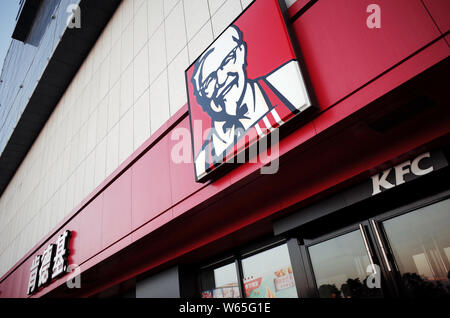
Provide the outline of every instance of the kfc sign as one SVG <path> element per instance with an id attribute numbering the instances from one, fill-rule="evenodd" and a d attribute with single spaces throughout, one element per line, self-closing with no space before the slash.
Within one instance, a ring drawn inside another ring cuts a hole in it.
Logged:
<path id="1" fill-rule="evenodd" d="M 39 288 L 48 284 L 54 279 L 63 275 L 67 270 L 69 251 L 69 243 L 71 235 L 70 231 L 67 230 L 58 237 L 56 244 L 49 244 L 42 255 L 36 255 L 31 266 L 27 290 L 27 294 L 31 295 L 38 291 Z"/>
<path id="2" fill-rule="evenodd" d="M 418 177 L 429 174 L 442 166 L 442 162 L 446 159 L 441 159 L 438 162 L 435 157 L 442 156 L 440 152 L 426 152 L 411 160 L 406 161 L 391 168 L 385 170 L 381 173 L 376 174 L 371 177 L 372 181 L 372 196 L 405 183 L 405 182 L 413 180 Z M 436 162 L 440 163 L 439 166 Z"/>
<path id="3" fill-rule="evenodd" d="M 294 50 L 278 0 L 266 0 L 256 1 L 244 12 L 208 47 L 186 71 L 186 78 L 196 180 L 200 181 L 217 168 L 289 121 L 311 107 L 311 103 Z"/>

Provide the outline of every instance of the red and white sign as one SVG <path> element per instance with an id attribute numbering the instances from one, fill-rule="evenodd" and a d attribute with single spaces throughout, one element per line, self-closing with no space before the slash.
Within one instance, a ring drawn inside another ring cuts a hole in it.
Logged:
<path id="1" fill-rule="evenodd" d="M 186 71 L 186 77 L 196 180 L 200 181 L 216 168 L 307 109 L 312 106 L 295 53 L 292 45 L 278 0 L 256 1 L 227 28 Z"/>
<path id="2" fill-rule="evenodd" d="M 244 283 L 246 297 L 250 297 L 252 291 L 260 287 L 262 281 L 262 277 L 260 277 L 255 279 Z"/>
<path id="3" fill-rule="evenodd" d="M 282 276 L 281 276 L 274 279 L 275 291 L 277 292 L 281 290 L 290 288 L 295 287 L 295 283 L 293 275 L 293 273 L 289 273 Z"/>

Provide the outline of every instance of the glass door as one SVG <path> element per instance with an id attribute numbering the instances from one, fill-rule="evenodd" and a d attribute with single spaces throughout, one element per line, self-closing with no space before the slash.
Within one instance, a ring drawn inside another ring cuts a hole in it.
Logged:
<path id="1" fill-rule="evenodd" d="M 402 296 L 411 297 L 435 297 L 450 296 L 450 198 L 442 201 L 422 207 L 411 212 L 386 219 L 370 220 L 374 226 L 378 226 L 382 233 L 380 235 L 381 244 L 386 243 L 386 261 L 395 275 L 396 282 Z"/>
<path id="2" fill-rule="evenodd" d="M 321 298 L 362 298 L 383 297 L 383 292 L 381 286 L 381 282 L 376 280 L 381 278 L 380 268 L 375 265 L 378 263 L 378 258 L 373 252 L 372 243 L 368 235 L 367 228 L 367 223 L 361 223 L 346 230 L 324 238 L 307 243 L 307 248 L 311 264 L 318 293 Z"/>
<path id="3" fill-rule="evenodd" d="M 450 198 L 437 202 L 429 203 L 384 214 L 328 235 L 312 240 L 304 240 L 306 255 L 309 259 L 311 280 L 315 282 L 315 287 L 319 296 L 325 298 L 361 298 L 390 296 L 415 297 L 450 297 Z"/>

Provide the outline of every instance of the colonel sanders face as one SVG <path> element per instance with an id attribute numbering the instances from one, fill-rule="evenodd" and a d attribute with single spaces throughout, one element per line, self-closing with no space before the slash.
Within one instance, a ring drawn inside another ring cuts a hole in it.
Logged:
<path id="1" fill-rule="evenodd" d="M 247 81 L 246 66 L 246 54 L 247 48 L 245 43 L 242 39 L 242 32 L 235 26 L 231 26 L 226 30 L 204 54 L 197 60 L 192 81 L 195 94 L 198 102 L 213 120 L 224 121 L 237 115 L 239 111 L 245 91 Z"/>

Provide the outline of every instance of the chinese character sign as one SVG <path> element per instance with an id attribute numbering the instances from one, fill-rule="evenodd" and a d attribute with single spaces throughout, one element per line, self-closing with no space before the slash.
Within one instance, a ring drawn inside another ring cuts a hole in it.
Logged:
<path id="1" fill-rule="evenodd" d="M 48 284 L 54 279 L 62 275 L 67 272 L 69 251 L 69 242 L 71 235 L 70 231 L 67 230 L 58 237 L 56 244 L 49 244 L 41 255 L 36 255 L 31 264 L 27 290 L 27 294 L 31 295 L 37 292 L 39 288 Z"/>
<path id="2" fill-rule="evenodd" d="M 256 1 L 206 49 L 186 71 L 186 80 L 187 86 L 196 181 L 200 181 L 224 163 L 229 162 L 240 153 L 312 106 L 298 61 L 294 51 L 278 0 L 268 0 L 264 1 Z"/>
<path id="3" fill-rule="evenodd" d="M 37 290 L 38 286 L 38 279 L 39 275 L 38 274 L 40 269 L 41 263 L 41 255 L 36 255 L 32 262 L 32 264 L 30 270 L 30 274 L 28 284 L 27 294 L 30 295 L 34 293 Z"/>
<path id="4" fill-rule="evenodd" d="M 38 287 L 44 286 L 46 284 L 50 282 L 51 278 L 51 271 L 53 260 L 55 248 L 55 244 L 50 244 L 43 253 L 41 263 L 41 267 L 39 271 L 39 280 Z"/>
<path id="5" fill-rule="evenodd" d="M 70 232 L 69 231 L 65 231 L 62 235 L 60 235 L 57 241 L 56 248 L 56 253 L 54 259 L 52 278 L 55 278 L 61 275 L 66 272 L 68 263 L 68 258 L 69 252 L 68 245 L 70 236 Z"/>

